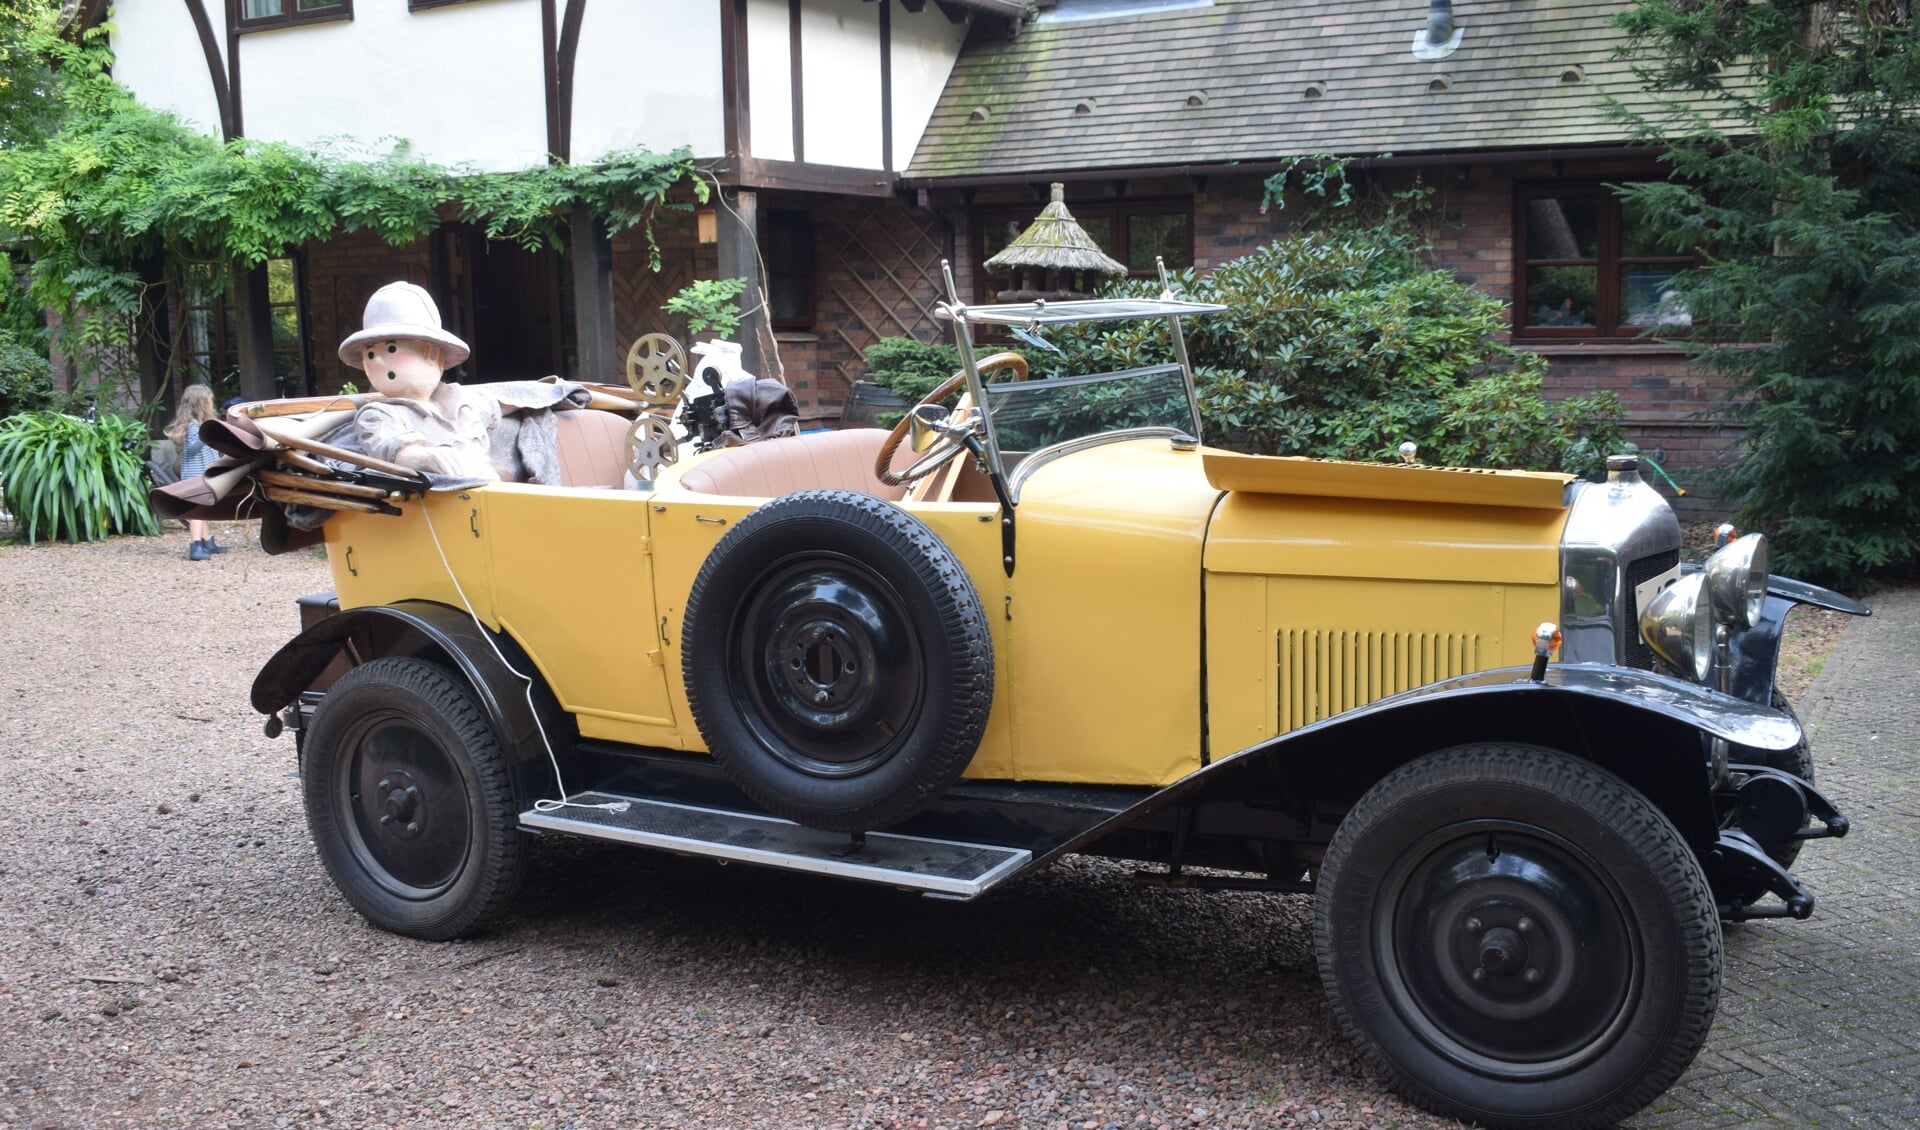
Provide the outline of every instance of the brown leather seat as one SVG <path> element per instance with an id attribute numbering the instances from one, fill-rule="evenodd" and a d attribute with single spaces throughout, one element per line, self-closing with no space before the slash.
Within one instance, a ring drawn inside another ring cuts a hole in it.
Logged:
<path id="1" fill-rule="evenodd" d="M 888 434 L 886 429 L 869 428 L 809 433 L 727 449 L 683 473 L 679 483 L 690 491 L 728 496 L 772 498 L 795 491 L 826 488 L 852 490 L 895 502 L 905 497 L 907 485 L 886 486 L 874 474 L 875 459 Z"/>
<path id="2" fill-rule="evenodd" d="M 556 451 L 564 485 L 590 487 L 623 487 L 629 458 L 628 430 L 632 422 L 621 414 L 591 409 L 575 409 L 556 413 Z"/>

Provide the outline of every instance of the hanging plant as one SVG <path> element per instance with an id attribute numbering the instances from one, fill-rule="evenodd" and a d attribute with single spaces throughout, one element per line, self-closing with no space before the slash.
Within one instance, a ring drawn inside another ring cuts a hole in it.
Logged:
<path id="1" fill-rule="evenodd" d="M 158 524 L 149 505 L 143 469 L 148 439 L 144 424 L 132 418 L 108 413 L 93 422 L 54 413 L 31 413 L 0 420 L 0 489 L 14 518 L 15 536 L 33 544 L 39 540 L 94 541 L 116 533 L 157 534 Z"/>

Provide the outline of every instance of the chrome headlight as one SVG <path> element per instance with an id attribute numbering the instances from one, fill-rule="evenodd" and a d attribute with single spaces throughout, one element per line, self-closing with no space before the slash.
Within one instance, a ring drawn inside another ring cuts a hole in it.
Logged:
<path id="1" fill-rule="evenodd" d="M 1713 619 L 1702 598 L 1702 590 L 1708 577 L 1703 572 L 1685 575 L 1649 600 L 1640 617 L 1640 630 L 1649 647 L 1672 668 L 1683 673 L 1690 673 L 1697 682 L 1705 682 L 1711 672 L 1714 650 Z"/>
<path id="2" fill-rule="evenodd" d="M 1750 534 L 1735 539 L 1713 554 L 1705 564 L 1706 585 L 1714 616 L 1720 622 L 1742 630 L 1752 627 L 1763 615 L 1769 578 L 1769 557 L 1764 535 Z"/>

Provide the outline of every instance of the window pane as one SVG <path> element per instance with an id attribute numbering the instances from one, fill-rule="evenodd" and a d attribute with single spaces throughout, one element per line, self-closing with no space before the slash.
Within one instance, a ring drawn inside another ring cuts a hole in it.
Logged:
<path id="1" fill-rule="evenodd" d="M 1631 200 L 1621 200 L 1620 205 L 1620 255 L 1630 259 L 1645 255 L 1684 255 L 1688 253 L 1688 248 L 1674 249 L 1671 245 L 1663 244 L 1654 238 L 1652 229 L 1647 224 L 1645 210 Z"/>
<path id="2" fill-rule="evenodd" d="M 1528 267 L 1527 272 L 1527 298 L 1526 325 L 1537 327 L 1590 327 L 1594 325 L 1594 308 L 1597 289 L 1597 267 Z"/>
<path id="3" fill-rule="evenodd" d="M 1134 215 L 1129 218 L 1128 266 L 1131 271 L 1154 272 L 1156 257 L 1163 257 L 1169 270 L 1183 269 L 1191 265 L 1191 238 L 1189 218 L 1182 214 Z"/>
<path id="4" fill-rule="evenodd" d="M 1598 253 L 1599 200 L 1593 196 L 1564 198 L 1537 198 L 1528 201 L 1528 223 L 1526 256 L 1528 260 L 1557 259 L 1595 259 Z"/>
<path id="5" fill-rule="evenodd" d="M 277 17 L 283 14 L 283 6 L 284 0 L 244 0 L 244 16 L 248 19 L 256 19 Z"/>
<path id="6" fill-rule="evenodd" d="M 1635 326 L 1668 325 L 1691 325 L 1691 317 L 1684 303 L 1670 286 L 1670 280 L 1681 268 L 1649 264 L 1626 264 L 1621 269 L 1621 306 L 1625 324 Z"/>
<path id="7" fill-rule="evenodd" d="M 1075 219 L 1082 229 L 1104 250 L 1111 256 L 1115 247 L 1113 217 L 1104 215 Z"/>
<path id="8" fill-rule="evenodd" d="M 267 286 L 269 303 L 275 305 L 289 305 L 297 302 L 294 262 L 289 259 L 275 259 L 267 261 Z"/>
<path id="9" fill-rule="evenodd" d="M 813 291 L 814 247 L 811 221 L 806 215 L 796 212 L 779 211 L 769 213 L 765 239 L 768 298 L 771 317 L 777 322 L 805 322 L 813 316 Z"/>
<path id="10" fill-rule="evenodd" d="M 342 7 L 342 0 L 297 0 L 297 10 L 303 12 L 328 10 Z"/>
<path id="11" fill-rule="evenodd" d="M 270 316 L 273 344 L 275 351 L 298 351 L 298 320 L 296 311 L 291 307 L 280 307 L 272 310 Z"/>
<path id="12" fill-rule="evenodd" d="M 1008 246 L 1024 229 L 1024 224 L 1017 219 L 986 220 L 982 232 L 983 262 Z"/>

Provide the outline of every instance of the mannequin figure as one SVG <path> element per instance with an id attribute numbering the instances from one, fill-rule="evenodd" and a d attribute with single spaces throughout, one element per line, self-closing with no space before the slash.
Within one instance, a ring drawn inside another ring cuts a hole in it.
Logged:
<path id="1" fill-rule="evenodd" d="M 367 303 L 361 331 L 348 337 L 338 349 L 342 362 L 366 372 L 370 390 L 384 397 L 361 406 L 354 419 L 356 438 L 365 453 L 415 470 L 464 479 L 496 480 L 500 478 L 489 457 L 489 434 L 501 417 L 495 397 L 441 380 L 444 370 L 465 360 L 471 353 L 464 341 L 443 329 L 436 305 L 423 287 L 403 282 L 382 286 Z"/>

